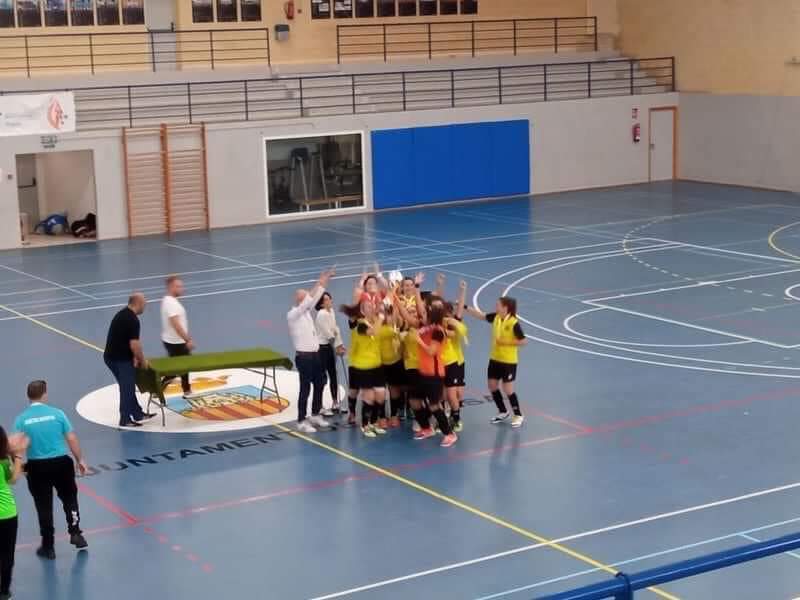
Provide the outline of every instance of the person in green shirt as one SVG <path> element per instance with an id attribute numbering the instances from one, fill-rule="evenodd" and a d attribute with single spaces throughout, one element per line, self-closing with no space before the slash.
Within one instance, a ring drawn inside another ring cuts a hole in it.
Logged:
<path id="1" fill-rule="evenodd" d="M 15 549 L 17 539 L 18 519 L 15 499 L 11 486 L 16 483 L 22 472 L 22 455 L 26 450 L 29 441 L 24 434 L 7 435 L 4 429 L 0 426 L 0 600 L 9 600 L 12 596 L 10 590 L 11 581 L 14 563 Z"/>

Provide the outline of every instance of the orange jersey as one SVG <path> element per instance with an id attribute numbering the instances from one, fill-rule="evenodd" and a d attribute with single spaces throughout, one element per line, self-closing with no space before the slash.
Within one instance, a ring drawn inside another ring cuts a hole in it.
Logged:
<path id="1" fill-rule="evenodd" d="M 446 336 L 442 327 L 438 326 L 428 326 L 419 330 L 419 334 L 423 342 L 429 346 L 434 342 L 438 343 L 438 348 L 436 353 L 432 355 L 427 352 L 418 344 L 418 350 L 419 372 L 421 376 L 443 378 L 445 373 L 445 367 L 442 355 L 444 348 L 444 343 Z"/>

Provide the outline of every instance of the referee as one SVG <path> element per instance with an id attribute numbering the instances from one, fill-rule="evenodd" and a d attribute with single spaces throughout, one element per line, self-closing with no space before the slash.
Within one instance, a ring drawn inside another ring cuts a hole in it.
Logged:
<path id="1" fill-rule="evenodd" d="M 63 504 L 71 544 L 80 550 L 88 546 L 80 528 L 80 518 L 78 500 L 78 491 L 75 476 L 75 465 L 68 454 L 68 447 L 74 457 L 82 476 L 87 472 L 87 466 L 83 460 L 79 442 L 66 415 L 60 409 L 47 405 L 47 383 L 41 379 L 28 384 L 27 393 L 30 405 L 15 421 L 14 430 L 27 436 L 30 441 L 27 453 L 28 459 L 26 466 L 28 488 L 33 497 L 38 517 L 42 542 L 36 553 L 43 558 L 55 560 L 53 512 L 53 488 Z"/>

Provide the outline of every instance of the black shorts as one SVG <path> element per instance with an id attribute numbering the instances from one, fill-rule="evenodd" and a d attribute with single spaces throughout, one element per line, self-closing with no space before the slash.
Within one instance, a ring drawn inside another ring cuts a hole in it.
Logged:
<path id="1" fill-rule="evenodd" d="M 507 363 L 490 360 L 487 369 L 487 378 L 491 380 L 497 380 L 508 383 L 516 381 L 517 368 L 517 364 Z"/>
<path id="2" fill-rule="evenodd" d="M 405 383 L 408 388 L 409 397 L 414 398 L 419 398 L 418 385 L 420 376 L 419 375 L 419 371 L 416 369 L 405 369 Z"/>
<path id="3" fill-rule="evenodd" d="M 437 404 L 441 402 L 444 388 L 444 383 L 443 378 L 419 376 L 417 385 L 418 399 L 427 401 L 430 404 Z"/>
<path id="4" fill-rule="evenodd" d="M 383 367 L 379 367 L 372 369 L 359 369 L 351 366 L 349 386 L 353 389 L 366 389 L 381 388 L 385 387 L 386 383 Z"/>
<path id="5" fill-rule="evenodd" d="M 465 387 L 465 364 L 453 363 L 445 366 L 445 373 L 444 384 L 446 388 L 459 387 Z"/>
<path id="6" fill-rule="evenodd" d="M 387 385 L 394 386 L 404 386 L 407 382 L 406 372 L 402 360 L 389 365 L 384 365 L 383 368 Z"/>

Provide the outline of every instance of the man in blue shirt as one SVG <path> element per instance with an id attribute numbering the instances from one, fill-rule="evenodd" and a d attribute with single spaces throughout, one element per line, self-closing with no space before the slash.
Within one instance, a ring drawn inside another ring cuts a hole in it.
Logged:
<path id="1" fill-rule="evenodd" d="M 47 404 L 47 386 L 45 381 L 39 380 L 30 383 L 26 391 L 31 405 L 15 419 L 14 430 L 25 434 L 30 441 L 28 449 L 26 468 L 28 487 L 33 497 L 39 521 L 42 543 L 36 555 L 51 560 L 55 559 L 54 541 L 55 533 L 53 521 L 53 491 L 54 487 L 63 505 L 71 544 L 80 550 L 88 546 L 80 528 L 80 518 L 78 500 L 78 491 L 75 476 L 75 465 L 69 455 L 70 450 L 82 475 L 86 473 L 87 467 L 83 460 L 79 442 L 69 420 L 64 412 Z"/>

